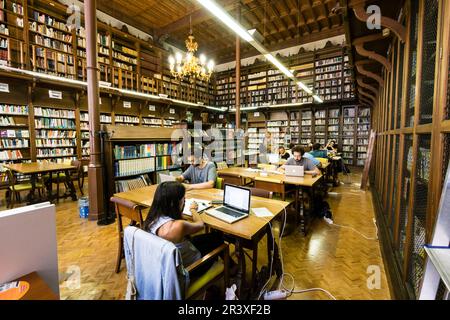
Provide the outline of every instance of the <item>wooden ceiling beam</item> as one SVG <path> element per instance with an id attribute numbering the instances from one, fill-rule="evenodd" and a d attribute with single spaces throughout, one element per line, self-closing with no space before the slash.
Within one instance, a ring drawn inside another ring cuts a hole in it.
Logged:
<path id="1" fill-rule="evenodd" d="M 111 6 L 111 2 L 108 0 L 98 0 L 97 3 L 97 9 L 121 21 L 142 31 L 154 37 L 155 33 L 155 30 L 147 25 L 143 25 L 139 24 L 136 20 L 126 14 L 125 14 L 114 9 L 114 6 Z"/>
<path id="2" fill-rule="evenodd" d="M 358 38 L 353 41 L 353 45 L 358 54 L 378 62 L 381 64 L 390 72 L 392 68 L 392 66 L 389 60 L 385 57 L 373 51 L 366 50 L 364 47 L 364 44 L 369 42 L 383 40 L 386 38 L 381 34 L 373 34 L 375 35 L 371 35 Z"/>
<path id="3" fill-rule="evenodd" d="M 355 65 L 359 73 L 375 80 L 379 83 L 380 87 L 384 87 L 384 80 L 378 75 L 365 69 L 364 66 L 364 65 L 373 63 L 372 62 L 371 60 L 362 60 L 356 62 Z"/>
<path id="4" fill-rule="evenodd" d="M 155 30 L 155 36 L 159 37 L 166 34 L 171 34 L 181 30 L 189 26 L 191 17 L 192 21 L 192 25 L 196 25 L 208 20 L 212 19 L 213 17 L 206 9 L 202 8 L 201 9 L 194 11 L 171 23 L 159 29 Z M 225 11 L 229 11 L 235 8 L 236 0 L 222 0 L 222 6 Z"/>
<path id="5" fill-rule="evenodd" d="M 361 76 L 357 76 L 356 81 L 357 79 L 357 84 L 361 87 L 369 90 L 375 94 L 375 96 L 378 96 L 379 92 L 376 88 L 368 84 L 366 84 Z"/>
<path id="6" fill-rule="evenodd" d="M 289 27 L 283 20 L 284 19 L 280 17 L 281 15 L 277 8 L 276 7 L 275 3 L 270 3 L 269 6 L 276 17 L 279 17 L 279 20 L 285 31 L 289 34 L 290 38 L 294 38 L 294 35 Z"/>
<path id="7" fill-rule="evenodd" d="M 313 42 L 334 37 L 345 33 L 344 26 L 317 33 L 309 34 L 298 37 L 286 41 L 282 43 L 274 42 L 266 46 L 267 50 L 270 52 L 276 51 Z M 234 61 L 234 54 L 231 54 L 231 52 L 224 49 L 225 50 L 219 50 L 225 53 L 219 56 L 222 56 L 217 61 L 218 64 L 223 63 Z M 260 54 L 257 50 L 250 46 L 248 53 L 241 53 L 241 59 L 247 58 L 260 55 Z"/>
<path id="8" fill-rule="evenodd" d="M 395 20 L 387 17 L 381 16 L 381 26 L 389 29 L 396 34 L 397 38 L 398 37 L 404 44 L 406 40 L 406 28 L 402 24 Z M 352 8 L 357 19 L 365 23 L 367 22 L 370 17 L 367 13 L 365 9 L 365 2 L 367 1 L 361 0 L 356 0 L 350 1 L 349 6 Z"/>

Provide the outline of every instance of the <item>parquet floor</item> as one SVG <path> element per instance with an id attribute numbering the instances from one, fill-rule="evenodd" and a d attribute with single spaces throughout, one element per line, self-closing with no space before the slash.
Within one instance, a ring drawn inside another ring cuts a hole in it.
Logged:
<path id="1" fill-rule="evenodd" d="M 390 299 L 390 295 L 378 241 L 368 241 L 352 230 L 329 226 L 323 221 L 315 220 L 309 233 L 305 238 L 297 230 L 283 239 L 281 245 L 285 270 L 295 278 L 295 290 L 300 290 L 319 287 L 327 290 L 338 299 Z M 115 275 L 114 270 L 117 246 L 116 225 L 99 226 L 94 222 L 79 218 L 77 203 L 69 200 L 61 200 L 57 207 L 57 233 L 61 299 L 123 299 L 126 286 L 125 262 L 120 273 Z M 369 237 L 376 237 L 376 229 L 372 221 L 374 214 L 370 192 L 361 192 L 357 184 L 361 177 L 358 173 L 352 173 L 353 184 L 347 184 L 333 189 L 327 200 L 331 205 L 334 223 L 352 227 Z M 380 270 L 380 280 L 379 289 L 369 289 L 367 283 L 369 276 L 368 269 L 371 265 Z M 294 294 L 288 299 L 330 299 L 324 292 L 311 292 L 309 293 Z M 267 262 L 265 240 L 261 243 L 259 265 Z M 286 287 L 292 287 L 292 279 L 286 276 L 284 283 Z M 69 275 L 80 273 L 79 287 L 73 280 L 77 278 Z M 4 192 L 0 192 L 0 198 L 2 202 L 0 209 L 4 209 Z M 250 263 L 246 263 L 249 270 Z"/>

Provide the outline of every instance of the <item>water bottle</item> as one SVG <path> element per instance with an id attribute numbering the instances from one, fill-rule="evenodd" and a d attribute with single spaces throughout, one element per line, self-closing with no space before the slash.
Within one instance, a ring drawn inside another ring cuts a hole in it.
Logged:
<path id="1" fill-rule="evenodd" d="M 79 210 L 79 214 L 80 218 L 88 218 L 89 210 L 89 202 L 88 197 L 80 197 L 78 204 Z"/>

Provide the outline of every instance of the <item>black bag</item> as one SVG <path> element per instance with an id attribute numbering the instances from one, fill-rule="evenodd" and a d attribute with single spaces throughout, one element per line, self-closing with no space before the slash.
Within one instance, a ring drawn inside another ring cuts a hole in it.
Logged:
<path id="1" fill-rule="evenodd" d="M 314 211 L 315 215 L 316 216 L 320 218 L 325 218 L 332 219 L 332 214 L 330 206 L 327 201 L 321 200 L 316 202 Z"/>

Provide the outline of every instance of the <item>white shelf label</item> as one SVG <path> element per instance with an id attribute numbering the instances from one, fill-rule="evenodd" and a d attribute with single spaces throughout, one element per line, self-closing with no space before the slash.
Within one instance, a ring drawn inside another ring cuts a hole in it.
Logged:
<path id="1" fill-rule="evenodd" d="M 154 111 L 152 112 L 156 111 L 156 106 L 152 105 L 149 106 L 149 111 Z"/>
<path id="2" fill-rule="evenodd" d="M 9 84 L 5 83 L 0 83 L 0 92 L 4 92 L 8 93 L 10 92 L 9 89 Z"/>
<path id="3" fill-rule="evenodd" d="M 259 117 L 260 115 L 260 113 L 258 112 L 254 112 L 254 117 Z"/>
<path id="4" fill-rule="evenodd" d="M 131 109 L 131 102 L 127 101 L 124 101 L 123 103 L 123 107 L 129 109 Z"/>
<path id="5" fill-rule="evenodd" d="M 223 113 L 222 115 L 221 113 L 219 116 L 219 119 L 223 119 L 224 117 Z"/>
<path id="6" fill-rule="evenodd" d="M 57 99 L 62 100 L 62 92 L 60 91 L 49 90 L 49 97 L 52 99 Z"/>
<path id="7" fill-rule="evenodd" d="M 102 105 L 102 100 L 100 96 L 99 99 L 99 105 Z"/>
<path id="8" fill-rule="evenodd" d="M 175 109 L 171 108 L 170 110 L 169 108 L 169 113 L 171 114 L 175 114 Z"/>

